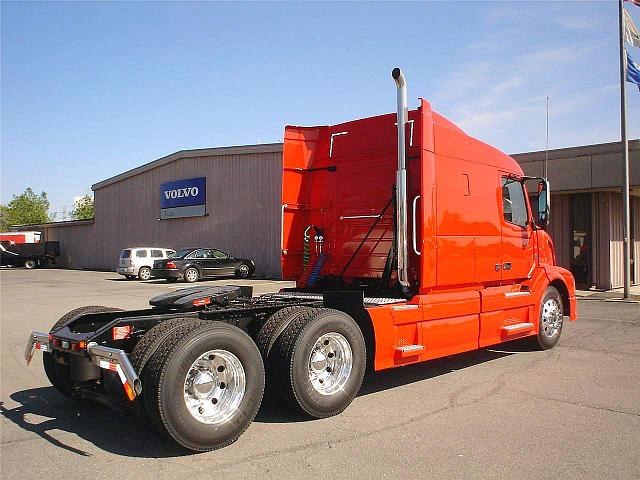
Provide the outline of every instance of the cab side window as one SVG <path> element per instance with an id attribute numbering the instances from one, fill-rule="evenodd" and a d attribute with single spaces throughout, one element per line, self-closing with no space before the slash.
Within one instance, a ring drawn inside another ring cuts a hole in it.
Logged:
<path id="1" fill-rule="evenodd" d="M 136 257 L 139 258 L 143 258 L 147 257 L 147 251 L 145 250 L 137 250 L 136 253 Z"/>
<path id="2" fill-rule="evenodd" d="M 528 223 L 528 215 L 524 193 L 523 186 L 517 179 L 506 177 L 502 177 L 503 216 L 506 222 L 512 223 L 525 228 Z"/>
<path id="3" fill-rule="evenodd" d="M 162 252 L 161 250 L 151 250 L 151 257 L 156 258 L 161 258 L 163 257 Z"/>

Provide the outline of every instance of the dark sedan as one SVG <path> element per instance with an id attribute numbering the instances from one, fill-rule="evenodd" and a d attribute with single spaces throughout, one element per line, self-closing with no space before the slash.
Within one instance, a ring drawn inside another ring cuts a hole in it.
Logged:
<path id="1" fill-rule="evenodd" d="M 220 250 L 211 248 L 188 248 L 176 252 L 166 259 L 154 261 L 151 275 L 155 278 L 164 278 L 169 282 L 174 282 L 182 278 L 188 283 L 193 283 L 204 277 L 226 276 L 235 276 L 239 278 L 247 278 L 255 274 L 255 265 L 252 260 L 236 258 Z"/>

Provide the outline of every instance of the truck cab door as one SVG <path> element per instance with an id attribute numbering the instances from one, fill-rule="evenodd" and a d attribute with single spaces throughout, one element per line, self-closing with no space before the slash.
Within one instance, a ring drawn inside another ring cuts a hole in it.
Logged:
<path id="1" fill-rule="evenodd" d="M 533 227 L 526 199 L 526 193 L 521 180 L 510 174 L 502 173 L 501 179 L 502 193 L 502 262 L 501 267 L 503 283 L 517 283 L 530 277 L 534 268 L 534 248 Z"/>

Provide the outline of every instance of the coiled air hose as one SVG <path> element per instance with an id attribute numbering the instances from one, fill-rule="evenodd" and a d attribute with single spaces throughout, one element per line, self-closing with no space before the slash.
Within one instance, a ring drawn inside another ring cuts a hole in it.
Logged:
<path id="1" fill-rule="evenodd" d="M 303 269 L 306 269 L 309 265 L 311 258 L 311 238 L 310 231 L 312 228 L 315 232 L 314 238 L 316 242 L 316 250 L 318 249 L 317 245 L 320 240 L 321 243 L 323 238 L 321 230 L 317 226 L 313 225 L 309 225 L 304 231 L 303 250 Z M 317 254 L 320 253 L 316 251 L 316 255 Z"/>

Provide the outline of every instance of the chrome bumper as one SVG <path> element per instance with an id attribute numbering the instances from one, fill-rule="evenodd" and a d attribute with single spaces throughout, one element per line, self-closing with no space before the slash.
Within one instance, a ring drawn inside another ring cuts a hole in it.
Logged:
<path id="1" fill-rule="evenodd" d="M 93 364 L 102 369 L 109 370 L 117 373 L 127 396 L 131 401 L 142 392 L 142 385 L 137 373 L 123 350 L 98 345 L 96 342 L 88 342 L 86 350 Z M 28 365 L 32 359 L 35 350 L 39 350 L 47 352 L 51 352 L 51 346 L 49 340 L 49 335 L 41 332 L 32 332 L 29 338 L 25 351 L 25 358 Z"/>

